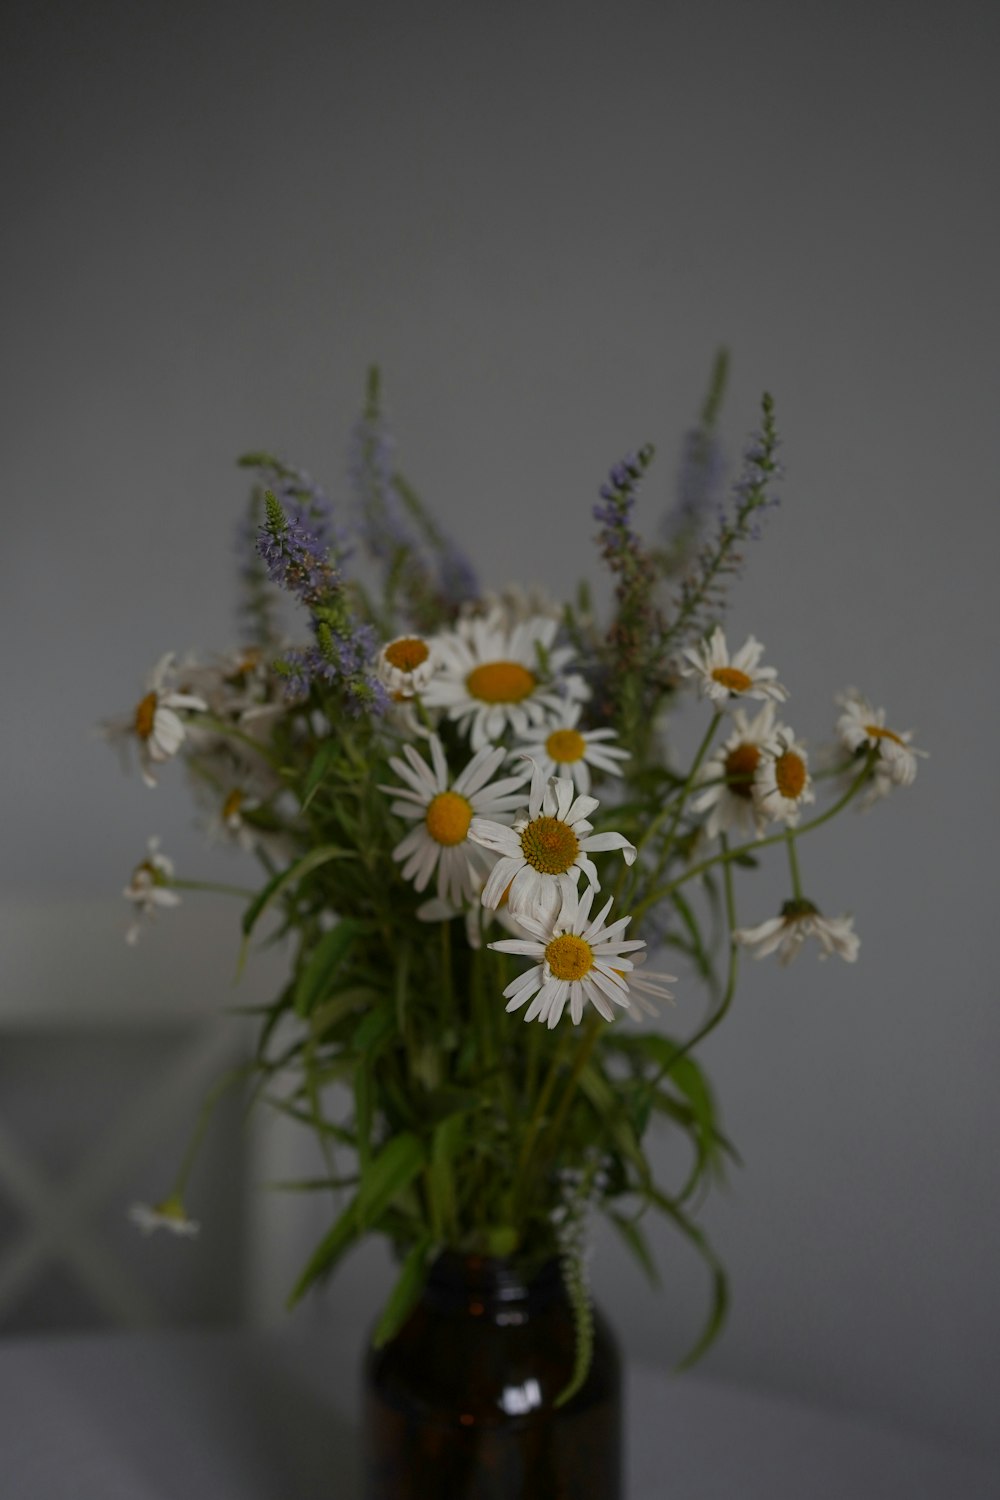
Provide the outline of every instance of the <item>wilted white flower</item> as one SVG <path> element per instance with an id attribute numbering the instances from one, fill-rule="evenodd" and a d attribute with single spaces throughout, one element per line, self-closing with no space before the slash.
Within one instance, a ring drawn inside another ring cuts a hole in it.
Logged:
<path id="1" fill-rule="evenodd" d="M 196 694 L 177 691 L 170 687 L 168 680 L 172 674 L 174 653 L 167 653 L 159 661 L 147 680 L 145 693 L 129 718 L 109 722 L 102 727 L 106 737 L 117 740 L 134 740 L 137 746 L 141 775 L 150 788 L 156 785 L 154 768 L 177 754 L 185 738 L 185 722 L 182 716 L 185 711 L 207 711 L 206 701 Z"/>
<path id="2" fill-rule="evenodd" d="M 808 768 L 808 756 L 804 745 L 795 739 L 791 730 L 779 725 L 775 730 L 769 753 L 764 755 L 753 782 L 753 796 L 756 807 L 766 818 L 784 822 L 791 827 L 798 822 L 804 806 L 815 801 L 815 794 Z"/>
<path id="3" fill-rule="evenodd" d="M 425 689 L 433 674 L 435 665 L 432 645 L 420 637 L 408 635 L 397 637 L 382 647 L 376 660 L 376 674 L 386 687 L 393 698 L 406 700 L 420 694 Z"/>
<path id="4" fill-rule="evenodd" d="M 874 750 L 878 752 L 875 767 L 876 795 L 884 795 L 894 786 L 908 786 L 914 781 L 917 771 L 917 757 L 928 754 L 911 746 L 912 731 L 897 732 L 887 727 L 885 709 L 875 707 L 855 689 L 850 688 L 836 700 L 843 710 L 837 722 L 837 731 L 841 744 L 852 754 Z"/>
<path id="5" fill-rule="evenodd" d="M 699 784 L 707 787 L 692 803 L 693 811 L 709 813 L 704 830 L 710 839 L 731 828 L 750 836 L 762 834 L 768 815 L 755 799 L 754 794 L 762 764 L 774 738 L 774 703 L 766 702 L 752 721 L 738 708 L 733 715 L 733 731 L 705 764 L 699 777 Z"/>
<path id="6" fill-rule="evenodd" d="M 152 919 L 158 907 L 174 907 L 180 904 L 180 895 L 168 885 L 174 874 L 174 867 L 171 860 L 159 852 L 159 837 L 150 837 L 147 844 L 147 858 L 134 868 L 129 885 L 124 888 L 123 894 L 135 907 L 135 919 L 126 933 L 126 942 L 133 946 L 140 937 L 142 919 Z"/>
<path id="7" fill-rule="evenodd" d="M 755 957 L 761 958 L 777 951 L 781 964 L 787 964 L 795 957 L 807 938 L 815 937 L 821 946 L 821 960 L 835 953 L 848 962 L 855 962 L 861 941 L 853 930 L 853 917 L 824 918 L 811 902 L 804 900 L 791 900 L 784 903 L 781 914 L 754 927 L 737 929 L 733 934 L 734 941 L 752 950 Z"/>
<path id="8" fill-rule="evenodd" d="M 200 1225 L 187 1216 L 182 1201 L 178 1195 L 172 1195 L 154 1207 L 139 1203 L 134 1204 L 129 1208 L 128 1217 L 143 1233 L 148 1234 L 162 1228 L 179 1237 L 193 1238 L 199 1233 Z"/>

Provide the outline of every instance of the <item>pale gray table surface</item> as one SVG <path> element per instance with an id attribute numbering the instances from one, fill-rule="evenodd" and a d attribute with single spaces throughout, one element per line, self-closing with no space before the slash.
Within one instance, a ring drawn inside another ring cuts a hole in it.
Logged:
<path id="1" fill-rule="evenodd" d="M 354 1500 L 359 1495 L 355 1375 L 326 1340 L 301 1335 L 191 1332 L 0 1341 L 0 1494 L 4 1500 Z M 912 1435 L 692 1376 L 673 1377 L 639 1366 L 629 1373 L 627 1401 L 630 1500 L 873 1500 L 1000 1500 L 1000 1463 Z"/>

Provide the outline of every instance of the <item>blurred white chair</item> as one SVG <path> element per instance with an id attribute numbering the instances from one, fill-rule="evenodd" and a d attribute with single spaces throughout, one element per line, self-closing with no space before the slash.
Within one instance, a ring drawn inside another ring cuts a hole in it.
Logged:
<path id="1" fill-rule="evenodd" d="M 247 1055 L 253 1033 L 245 1018 L 221 1013 L 225 1007 L 272 998 L 282 971 L 279 953 L 255 966 L 237 990 L 233 988 L 234 928 L 220 925 L 217 914 L 190 902 L 145 933 L 136 949 L 122 942 L 129 913 L 116 901 L 33 904 L 7 900 L 0 910 L 0 1332 L 224 1321 L 267 1322 L 277 1316 L 306 1249 L 293 1196 L 256 1191 L 259 1182 L 306 1174 L 303 1134 L 267 1112 L 244 1125 L 241 1091 L 221 1103 L 207 1130 L 191 1180 L 188 1208 L 203 1223 L 199 1239 L 182 1243 L 167 1235 L 143 1236 L 126 1219 L 131 1202 L 165 1197 L 210 1085 Z"/>

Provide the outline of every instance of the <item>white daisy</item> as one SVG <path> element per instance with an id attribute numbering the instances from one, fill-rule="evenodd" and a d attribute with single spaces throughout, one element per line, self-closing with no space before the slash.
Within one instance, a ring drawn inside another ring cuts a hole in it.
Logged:
<path id="1" fill-rule="evenodd" d="M 815 793 L 808 769 L 808 757 L 804 745 L 795 739 L 791 730 L 778 724 L 775 728 L 769 754 L 765 754 L 755 776 L 752 789 L 755 806 L 764 817 L 793 826 L 798 822 L 804 806 L 815 801 Z"/>
<path id="2" fill-rule="evenodd" d="M 883 780 L 885 792 L 892 786 L 908 786 L 914 781 L 917 771 L 917 757 L 928 754 L 911 746 L 912 731 L 896 732 L 886 726 L 884 709 L 877 709 L 855 689 L 850 688 L 836 700 L 844 710 L 837 722 L 837 731 L 841 744 L 853 754 L 877 749 L 875 769 L 876 780 Z"/>
<path id="3" fill-rule="evenodd" d="M 177 754 L 185 738 L 185 723 L 180 714 L 184 711 L 206 711 L 207 703 L 197 695 L 173 690 L 167 686 L 175 654 L 169 653 L 161 658 L 147 680 L 146 692 L 129 718 L 102 725 L 103 732 L 111 739 L 134 739 L 137 743 L 141 775 L 148 786 L 155 787 L 154 767 Z"/>
<path id="4" fill-rule="evenodd" d="M 733 932 L 734 941 L 753 950 L 755 957 L 762 958 L 777 950 L 780 963 L 787 964 L 794 958 L 807 938 L 815 937 L 821 945 L 821 960 L 835 952 L 847 962 L 855 962 L 861 941 L 853 930 L 853 918 L 846 916 L 831 919 L 823 917 L 812 903 L 805 900 L 789 900 L 784 903 L 781 914 L 754 927 L 738 929 Z"/>
<path id="5" fill-rule="evenodd" d="M 150 837 L 147 844 L 147 858 L 134 868 L 129 885 L 125 887 L 122 894 L 135 906 L 135 919 L 126 933 L 126 942 L 135 946 L 140 936 L 142 919 L 152 919 L 158 907 L 176 907 L 181 901 L 179 894 L 168 885 L 174 874 L 174 867 L 171 860 L 158 852 L 160 840 L 156 837 Z"/>
<path id="6" fill-rule="evenodd" d="M 532 775 L 527 811 L 510 827 L 478 817 L 472 820 L 470 838 L 500 855 L 483 888 L 482 905 L 495 911 L 506 892 L 511 912 L 516 916 L 550 897 L 552 886 L 575 886 L 582 872 L 597 891 L 601 886 L 589 853 L 619 849 L 630 866 L 636 860 L 637 850 L 621 833 L 594 834 L 588 816 L 600 805 L 597 798 L 575 794 L 570 778 L 546 778 L 540 766 L 531 761 Z"/>
<path id="7" fill-rule="evenodd" d="M 788 692 L 776 679 L 776 668 L 758 666 L 764 646 L 751 635 L 740 649 L 731 657 L 721 626 L 716 626 L 711 636 L 697 647 L 686 649 L 682 654 L 689 665 L 681 667 L 682 675 L 697 677 L 699 690 L 702 696 L 723 707 L 738 697 L 784 701 Z"/>
<path id="8" fill-rule="evenodd" d="M 523 736 L 515 753 L 526 753 L 537 761 L 546 776 L 570 775 L 578 792 L 585 794 L 590 791 L 591 782 L 590 767 L 618 777 L 622 774 L 620 762 L 629 758 L 629 751 L 607 742 L 616 738 L 616 731 L 608 728 L 581 731 L 578 727 L 583 705 L 575 702 L 553 725 L 534 730 Z"/>
<path id="9" fill-rule="evenodd" d="M 179 1237 L 193 1238 L 199 1233 L 200 1225 L 188 1217 L 179 1195 L 173 1195 L 154 1207 L 139 1203 L 134 1204 L 129 1208 L 128 1217 L 143 1233 L 148 1234 L 160 1228 L 165 1229 Z"/>
<path id="10" fill-rule="evenodd" d="M 397 637 L 383 646 L 376 660 L 375 672 L 395 700 L 406 700 L 422 693 L 433 675 L 435 664 L 432 645 L 420 637 L 408 635 Z"/>
<path id="11" fill-rule="evenodd" d="M 573 656 L 569 647 L 552 648 L 559 622 L 539 616 L 506 627 L 498 610 L 486 617 L 460 620 L 455 631 L 434 639 L 439 667 L 422 696 L 428 706 L 441 708 L 466 731 L 474 750 L 500 738 L 508 727 L 520 736 L 564 713 L 568 704 L 588 698 L 589 691 L 581 676 L 564 671 Z"/>
<path id="12" fill-rule="evenodd" d="M 411 745 L 403 746 L 404 759 L 391 758 L 389 764 L 406 785 L 379 787 L 394 798 L 391 810 L 400 817 L 418 823 L 393 850 L 393 858 L 403 864 L 402 877 L 412 880 L 417 891 L 424 891 L 436 868 L 438 896 L 453 907 L 473 898 L 491 863 L 477 843 L 469 841 L 470 826 L 475 816 L 485 814 L 500 820 L 523 804 L 525 772 L 488 784 L 505 757 L 503 747 L 486 746 L 477 752 L 452 784 L 441 740 L 435 735 L 427 735 L 432 763 L 430 767 Z"/>
<path id="13" fill-rule="evenodd" d="M 634 965 L 626 954 L 646 947 L 642 940 L 625 940 L 623 935 L 632 917 L 625 917 L 604 926 L 614 900 L 610 897 L 595 918 L 590 916 L 595 890 L 590 886 L 581 896 L 573 885 L 566 886 L 558 914 L 539 917 L 525 912 L 516 918 L 528 937 L 499 940 L 488 945 L 495 950 L 537 959 L 536 965 L 518 976 L 503 992 L 510 1013 L 530 1001 L 524 1020 L 537 1020 L 555 1028 L 568 1002 L 573 1024 L 581 1023 L 585 1002 L 589 1001 L 608 1022 L 614 1019 L 613 1003 L 628 1010 L 630 1004 L 628 976 Z"/>
<path id="14" fill-rule="evenodd" d="M 773 703 L 766 702 L 752 721 L 739 708 L 733 713 L 733 732 L 705 763 L 698 780 L 707 787 L 692 804 L 693 811 L 709 813 L 705 827 L 706 836 L 713 838 L 723 831 L 734 829 L 749 836 L 761 836 L 767 816 L 754 797 L 754 791 L 767 751 L 771 746 L 775 728 Z"/>

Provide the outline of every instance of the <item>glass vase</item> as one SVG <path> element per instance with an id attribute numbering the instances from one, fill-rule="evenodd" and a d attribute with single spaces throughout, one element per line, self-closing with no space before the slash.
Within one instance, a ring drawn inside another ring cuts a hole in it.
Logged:
<path id="1" fill-rule="evenodd" d="M 573 1373 L 576 1342 L 573 1315 L 557 1259 L 530 1270 L 511 1261 L 445 1253 L 434 1262 L 419 1302 L 396 1337 L 366 1354 L 364 1373 L 364 1500 L 620 1500 L 622 1493 L 621 1365 L 615 1337 L 595 1308 L 593 1355 L 586 1381 L 562 1407 L 554 1404 Z"/>

